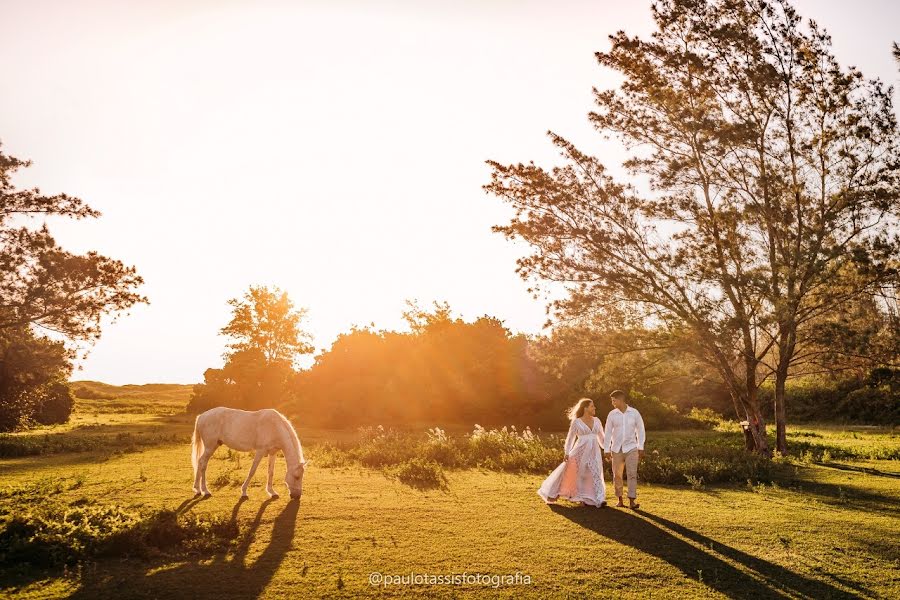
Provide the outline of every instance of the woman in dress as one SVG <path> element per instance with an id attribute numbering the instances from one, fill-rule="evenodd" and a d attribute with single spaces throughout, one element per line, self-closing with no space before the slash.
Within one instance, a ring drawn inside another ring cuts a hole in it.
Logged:
<path id="1" fill-rule="evenodd" d="M 564 448 L 565 461 L 557 467 L 542 484 L 537 493 L 548 503 L 555 502 L 559 497 L 587 506 L 606 507 L 605 485 L 601 449 L 604 443 L 604 431 L 600 420 L 595 415 L 595 407 L 592 399 L 584 398 L 568 410 L 567 414 L 571 421 Z"/>

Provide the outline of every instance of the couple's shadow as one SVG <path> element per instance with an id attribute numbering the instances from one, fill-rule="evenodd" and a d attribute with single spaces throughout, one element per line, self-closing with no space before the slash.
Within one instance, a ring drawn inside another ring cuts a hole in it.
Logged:
<path id="1" fill-rule="evenodd" d="M 268 508 L 284 500 L 268 499 L 260 505 L 253 519 L 248 525 L 241 527 L 240 542 L 230 552 L 217 554 L 210 560 L 191 560 L 170 568 L 160 565 L 156 568 L 151 564 L 142 573 L 123 585 L 123 574 L 85 576 L 77 592 L 69 598 L 82 599 L 107 598 L 255 598 L 261 595 L 275 574 L 289 550 L 294 536 L 300 501 L 289 500 L 273 522 L 269 543 L 249 565 L 247 558 L 259 527 Z M 237 526 L 240 511 L 247 499 L 241 499 L 234 506 L 231 516 L 231 523 Z M 188 511 L 203 499 L 193 499 L 184 502 L 176 511 L 180 513 Z"/>
<path id="2" fill-rule="evenodd" d="M 840 582 L 855 589 L 855 593 L 849 593 L 826 582 L 809 578 L 721 543 L 688 528 L 643 510 L 636 512 L 625 509 L 599 509 L 551 504 L 552 511 L 604 537 L 665 561 L 679 570 L 688 578 L 697 581 L 731 598 L 856 598 L 862 596 L 873 597 L 872 593 L 858 584 L 847 581 Z"/>

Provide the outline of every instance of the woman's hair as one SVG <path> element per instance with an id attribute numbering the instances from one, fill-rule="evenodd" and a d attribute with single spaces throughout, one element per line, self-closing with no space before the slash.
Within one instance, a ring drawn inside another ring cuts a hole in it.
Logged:
<path id="1" fill-rule="evenodd" d="M 587 406 L 593 403 L 593 400 L 589 398 L 582 398 L 573 406 L 569 408 L 566 412 L 567 417 L 571 420 L 576 418 L 580 418 L 584 413 Z"/>

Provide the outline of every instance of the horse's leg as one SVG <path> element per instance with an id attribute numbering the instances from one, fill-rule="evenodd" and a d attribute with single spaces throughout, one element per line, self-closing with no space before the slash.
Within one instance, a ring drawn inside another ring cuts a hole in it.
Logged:
<path id="1" fill-rule="evenodd" d="M 268 470 L 267 486 L 266 490 L 270 497 L 274 498 L 278 498 L 279 496 L 275 491 L 273 486 L 273 482 L 275 466 L 276 452 L 272 451 L 269 455 Z"/>
<path id="2" fill-rule="evenodd" d="M 201 477 L 202 479 L 200 464 L 198 457 L 198 461 L 195 476 L 194 484 L 193 489 L 196 495 L 201 495 Z"/>
<path id="3" fill-rule="evenodd" d="M 256 450 L 254 455 L 254 459 L 248 474 L 244 483 L 241 489 L 243 499 L 248 497 L 247 493 L 249 484 L 256 471 L 259 464 L 264 456 L 264 452 L 261 450 Z"/>
<path id="4" fill-rule="evenodd" d="M 211 493 L 207 487 L 206 474 L 208 463 L 212 455 L 215 451 L 218 445 L 214 443 L 212 444 L 205 444 L 205 449 L 198 462 L 198 470 L 200 474 L 200 489 L 204 496 L 211 497 Z"/>

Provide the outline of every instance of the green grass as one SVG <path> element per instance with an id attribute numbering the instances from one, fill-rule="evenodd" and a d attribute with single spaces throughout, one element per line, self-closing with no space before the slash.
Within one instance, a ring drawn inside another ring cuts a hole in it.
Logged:
<path id="1" fill-rule="evenodd" d="M 165 551 L 130 558 L 92 557 L 75 564 L 38 568 L 20 564 L 0 566 L 0 596 L 27 598 L 177 598 L 460 597 L 692 597 L 785 598 L 899 597 L 900 585 L 900 461 L 847 458 L 827 462 L 792 460 L 788 473 L 774 483 L 711 485 L 639 485 L 642 512 L 544 505 L 535 492 L 544 474 L 520 474 L 481 469 L 446 469 L 446 488 L 411 487 L 389 473 L 355 464 L 323 468 L 325 442 L 353 445 L 354 433 L 297 429 L 311 459 L 301 503 L 265 498 L 263 464 L 245 502 L 238 502 L 239 486 L 250 464 L 249 454 L 219 450 L 207 473 L 214 495 L 210 500 L 193 500 L 187 441 L 192 421 L 182 416 L 79 412 L 75 423 L 51 430 L 53 436 L 91 439 L 108 446 L 0 459 L 0 523 L 32 513 L 44 505 L 116 507 L 130 515 L 153 515 L 165 510 L 203 522 L 232 524 L 237 532 L 232 542 L 199 552 Z M 373 571 L 387 575 L 528 574 L 530 586 L 371 586 L 367 580 Z M 852 448 L 897 448 L 897 438 L 889 430 L 849 432 L 822 426 L 793 430 L 789 440 Z M 121 433 L 151 436 L 127 451 L 118 451 L 115 443 Z M 660 444 L 692 443 L 685 435 L 649 433 Z M 278 462 L 277 487 L 283 490 L 284 462 Z"/>

